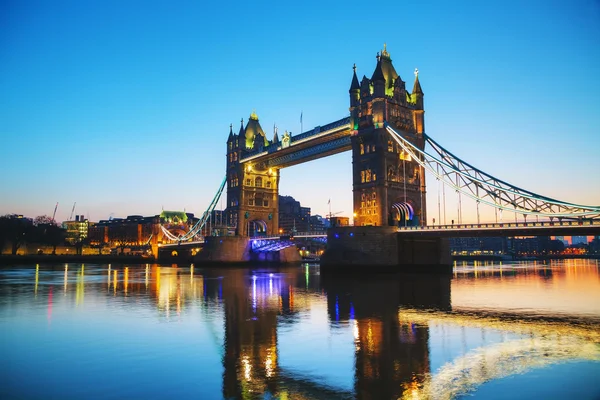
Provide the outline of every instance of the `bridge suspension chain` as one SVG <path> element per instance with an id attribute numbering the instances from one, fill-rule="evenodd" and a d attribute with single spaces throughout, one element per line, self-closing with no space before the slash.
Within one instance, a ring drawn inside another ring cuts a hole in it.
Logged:
<path id="1" fill-rule="evenodd" d="M 169 240 L 176 241 L 187 241 L 193 238 L 198 236 L 209 220 L 223 192 L 225 186 L 227 182 L 227 176 L 225 176 L 222 181 L 220 186 L 208 207 L 206 211 L 202 215 L 202 216 L 192 228 L 186 233 L 184 235 L 176 236 L 163 226 L 161 224 L 161 229 L 163 233 Z"/>
<path id="2" fill-rule="evenodd" d="M 473 199 L 478 203 L 486 204 L 500 210 L 506 210 L 526 216 L 531 215 L 564 218 L 600 218 L 600 206 L 584 206 L 552 199 L 517 187 L 494 177 L 468 164 L 445 149 L 428 136 L 424 135 L 426 141 L 434 150 L 437 157 L 425 151 L 421 150 L 386 123 L 385 127 L 392 137 L 414 160 L 446 185 Z"/>

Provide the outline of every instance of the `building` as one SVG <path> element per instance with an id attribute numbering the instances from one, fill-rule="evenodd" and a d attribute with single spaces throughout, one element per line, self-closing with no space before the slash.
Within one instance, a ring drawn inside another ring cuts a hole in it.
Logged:
<path id="1" fill-rule="evenodd" d="M 88 234 L 91 223 L 82 215 L 76 215 L 75 220 L 71 221 L 64 221 L 62 224 L 62 228 L 66 230 L 66 234 L 65 241 L 72 245 L 83 242 L 88 238 Z"/>
<path id="2" fill-rule="evenodd" d="M 315 233 L 325 233 L 326 231 L 325 220 L 319 215 L 315 215 L 310 217 L 310 227 L 309 231 Z"/>
<path id="3" fill-rule="evenodd" d="M 349 226 L 349 217 L 333 216 L 334 217 L 330 217 L 330 223 L 332 227 Z"/>
<path id="4" fill-rule="evenodd" d="M 260 152 L 271 144 L 280 142 L 276 131 L 273 140 L 269 141 L 259 122 L 258 115 L 253 111 L 245 127 L 242 118 L 239 134 L 234 134 L 231 125 L 227 145 L 227 169 L 227 193 L 226 224 L 233 227 L 237 235 L 252 236 L 276 233 L 279 225 L 277 208 L 279 179 L 278 170 L 270 168 L 264 169 L 258 169 L 249 164 L 239 163 L 242 156 Z"/>
<path id="5" fill-rule="evenodd" d="M 349 92 L 351 121 L 354 131 L 352 138 L 354 226 L 372 225 L 377 226 L 396 225 L 401 226 L 426 225 L 426 200 L 425 176 L 424 169 L 393 139 L 384 126 L 386 123 L 397 132 L 401 133 L 403 138 L 422 150 L 425 146 L 424 135 L 424 96 L 416 70 L 412 92 L 408 93 L 404 82 L 394 68 L 391 57 L 384 46 L 381 54 L 377 53 L 377 64 L 370 79 L 364 75 L 359 83 L 355 67 Z"/>
<path id="6" fill-rule="evenodd" d="M 508 246 L 506 237 L 460 237 L 458 238 L 450 238 L 450 248 L 453 253 L 471 254 L 484 252 L 501 253 L 506 253 Z"/>
<path id="7" fill-rule="evenodd" d="M 91 246 L 100 247 L 121 248 L 134 246 L 143 246 L 157 243 L 162 237 L 162 233 L 160 228 L 161 216 L 157 215 L 148 217 L 144 217 L 139 215 L 132 215 L 125 218 L 115 218 L 101 221 L 89 227 L 89 241 Z"/>
<path id="8" fill-rule="evenodd" d="M 290 196 L 283 196 L 279 195 L 279 232 L 285 234 L 297 232 L 307 232 L 311 231 L 311 208 L 307 207 L 302 207 L 299 201 Z"/>

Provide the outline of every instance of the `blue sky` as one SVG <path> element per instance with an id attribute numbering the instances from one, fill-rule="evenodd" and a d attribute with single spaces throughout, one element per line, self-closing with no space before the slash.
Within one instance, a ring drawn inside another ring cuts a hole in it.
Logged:
<path id="1" fill-rule="evenodd" d="M 89 1 L 3 1 L 0 11 L 0 213 L 51 214 L 58 201 L 57 221 L 68 218 L 73 202 L 77 202 L 76 212 L 96 220 L 132 214 L 154 215 L 164 209 L 184 209 L 199 214 L 206 208 L 224 175 L 226 143 L 230 122 L 236 128 L 255 109 L 264 130 L 271 133 L 274 122 L 280 129 L 299 133 L 301 110 L 305 130 L 347 116 L 353 62 L 359 75 L 372 76 L 376 54 L 386 42 L 396 69 L 410 87 L 417 66 L 425 97 L 426 132 L 459 157 L 503 180 L 544 195 L 581 204 L 600 205 L 600 2 L 591 0 L 565 1 L 533 1 L 391 2 L 259 2 L 151 2 Z M 280 194 L 294 196 L 316 213 L 326 214 L 330 197 L 333 211 L 351 215 L 351 156 L 347 153 L 282 170 Z M 429 215 L 437 214 L 437 185 L 428 185 Z M 456 213 L 453 196 L 447 196 L 448 220 Z M 474 212 L 462 210 L 467 220 Z"/>

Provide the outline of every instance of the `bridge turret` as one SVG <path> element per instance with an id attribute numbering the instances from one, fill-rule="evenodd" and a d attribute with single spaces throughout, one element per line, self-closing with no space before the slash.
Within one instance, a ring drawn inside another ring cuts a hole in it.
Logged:
<path id="1" fill-rule="evenodd" d="M 356 64 L 354 64 L 353 69 L 353 76 L 350 89 L 349 88 L 350 100 L 350 105 L 351 107 L 355 107 L 359 105 L 360 103 L 360 87 L 356 73 Z"/>
<path id="2" fill-rule="evenodd" d="M 418 75 L 419 74 L 418 69 L 415 69 L 415 79 L 412 92 L 411 97 L 412 102 L 415 103 L 418 109 L 422 110 L 424 109 L 423 100 L 423 96 L 424 96 L 420 83 Z"/>
<path id="3" fill-rule="evenodd" d="M 421 134 L 424 133 L 424 107 L 423 96 L 424 96 L 419 80 L 418 73 L 418 69 L 415 69 L 415 80 L 412 92 L 411 97 L 412 102 L 416 105 L 414 113 L 414 121 L 416 132 Z"/>
<path id="4" fill-rule="evenodd" d="M 259 141 L 260 141 L 263 146 L 268 146 L 269 143 L 263 130 L 259 123 L 259 119 L 256 113 L 252 112 L 245 128 L 245 146 L 246 150 L 250 150 L 255 148 Z"/>
<path id="5" fill-rule="evenodd" d="M 278 143 L 279 143 L 278 130 L 277 126 L 275 124 L 274 126 L 274 134 L 273 139 L 271 143 L 275 144 Z"/>
<path id="6" fill-rule="evenodd" d="M 371 81 L 373 85 L 373 96 L 377 98 L 384 97 L 385 93 L 386 80 L 382 68 L 381 57 L 378 52 L 377 57 L 378 61 L 376 67 L 372 76 Z"/>

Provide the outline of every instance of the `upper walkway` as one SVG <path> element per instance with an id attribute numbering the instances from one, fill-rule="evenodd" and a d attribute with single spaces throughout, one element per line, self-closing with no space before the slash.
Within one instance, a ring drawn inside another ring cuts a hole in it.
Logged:
<path id="1" fill-rule="evenodd" d="M 582 221 L 534 222 L 488 223 L 417 226 L 398 227 L 398 232 L 402 234 L 435 237 L 490 237 L 535 236 L 577 236 L 600 235 L 600 220 L 580 220 Z"/>

